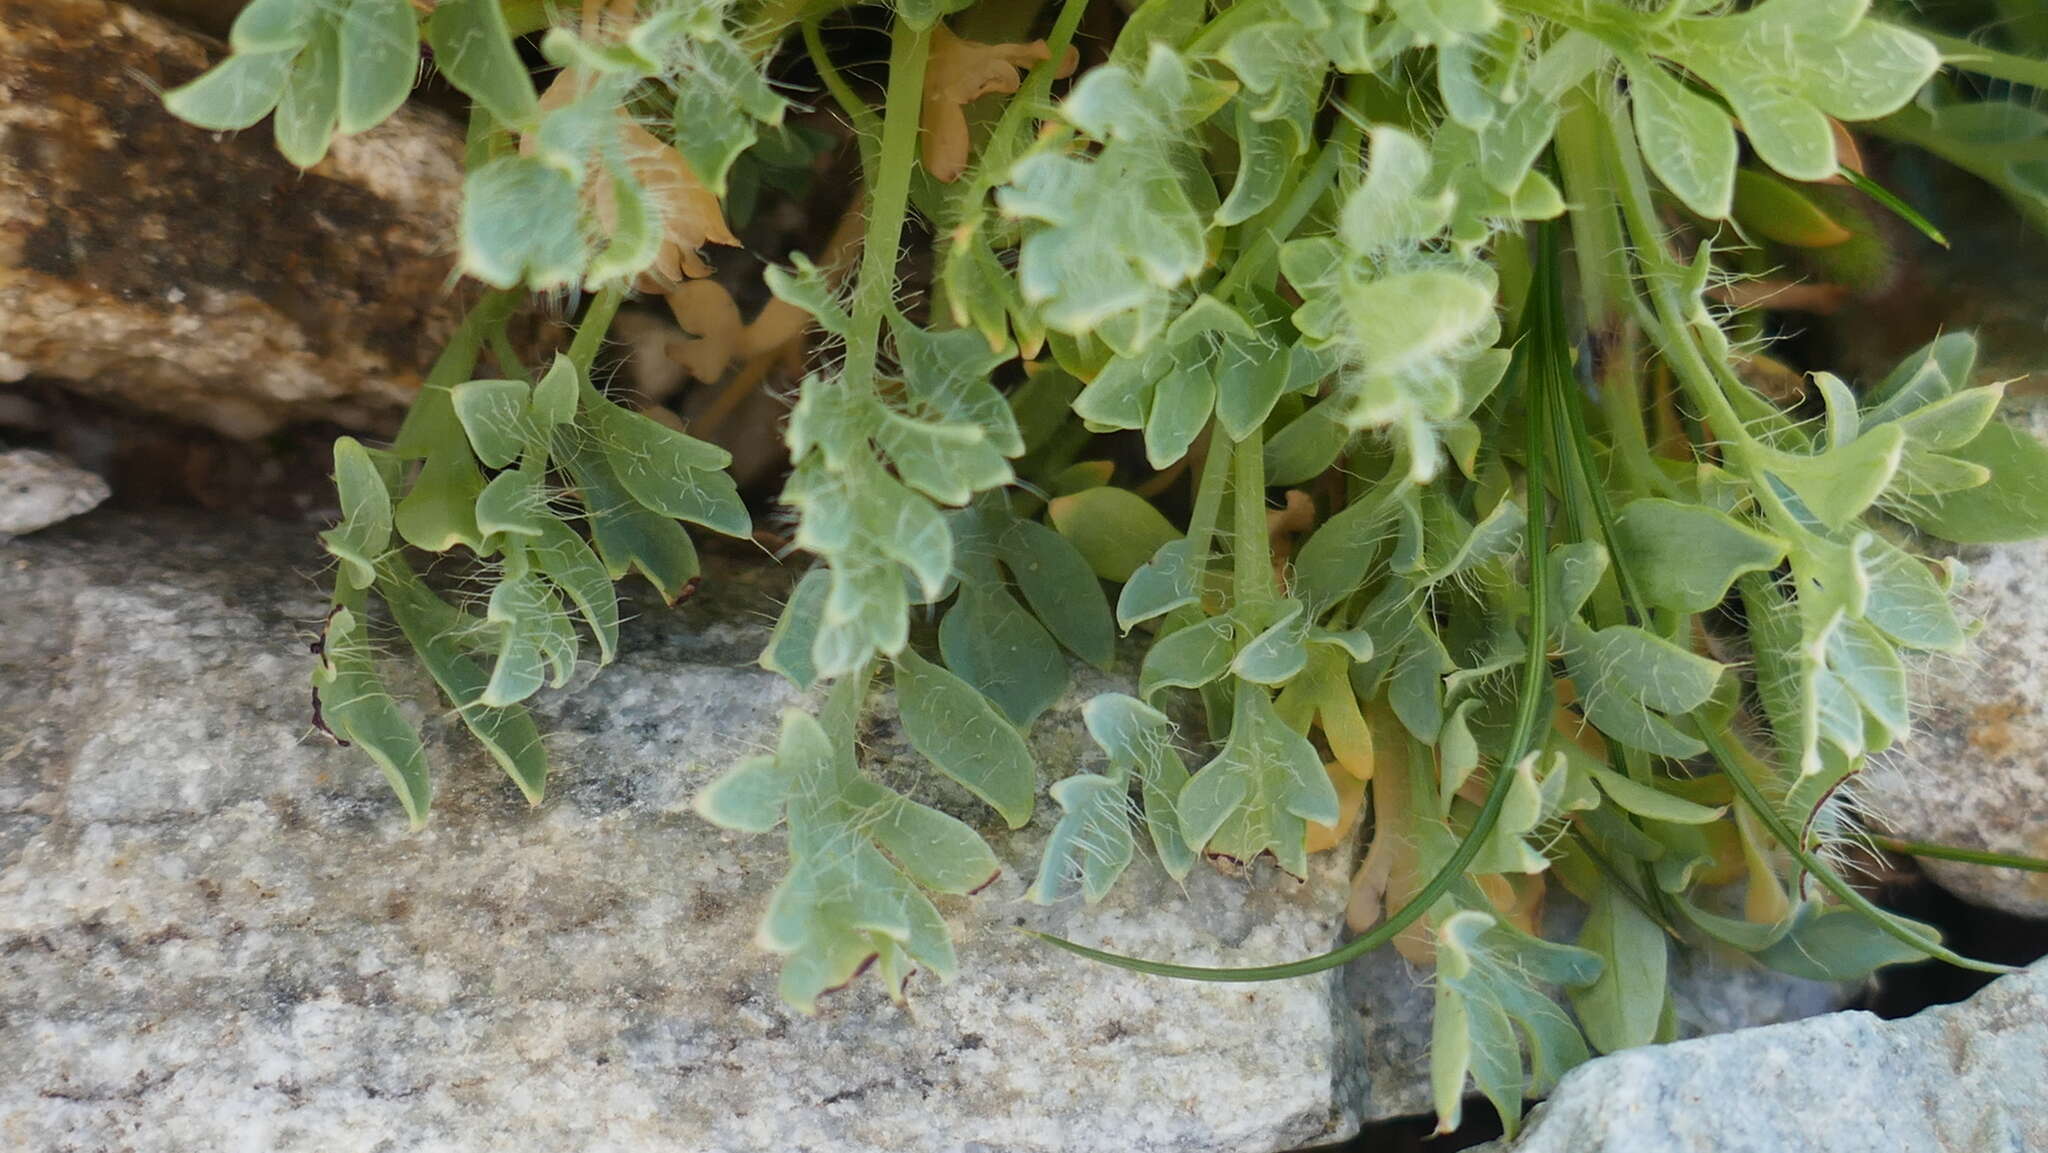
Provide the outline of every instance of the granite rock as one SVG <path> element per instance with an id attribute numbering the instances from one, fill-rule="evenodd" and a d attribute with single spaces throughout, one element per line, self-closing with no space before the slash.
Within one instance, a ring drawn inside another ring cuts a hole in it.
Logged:
<path id="1" fill-rule="evenodd" d="M 1909 1149 L 1918 1153 L 2023 1153 L 2048 1148 L 2048 961 L 2019 974 L 2003 977 L 1963 1004 L 1933 1008 L 1905 1020 L 1884 1021 L 1864 1012 L 1847 1012 L 1598 1058 L 1567 1075 L 1518 1140 L 1485 1147 L 1491 1153 L 1864 1153 Z"/>

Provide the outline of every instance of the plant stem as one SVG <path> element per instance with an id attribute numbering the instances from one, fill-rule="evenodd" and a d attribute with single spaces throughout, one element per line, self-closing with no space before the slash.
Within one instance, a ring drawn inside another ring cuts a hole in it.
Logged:
<path id="1" fill-rule="evenodd" d="M 847 387 L 865 391 L 874 388 L 882 322 L 892 303 L 901 236 L 907 215 L 910 180 L 916 165 L 918 122 L 930 37 L 930 29 L 918 30 L 899 17 L 892 30 L 890 63 L 880 149 L 875 168 L 868 170 L 870 213 L 863 243 L 862 260 L 852 308 L 852 329 L 847 339 L 845 363 L 841 378 Z"/>
<path id="2" fill-rule="evenodd" d="M 850 87 L 832 61 L 819 33 L 817 22 L 809 19 L 802 24 L 801 33 L 807 52 L 825 87 L 853 124 L 856 143 L 861 153 L 863 171 L 869 173 L 871 178 L 877 167 L 876 147 L 882 128 L 872 110 Z"/>
<path id="3" fill-rule="evenodd" d="M 1988 47 L 1969 40 L 1918 27 L 1909 27 L 1912 33 L 1932 43 L 1941 54 L 1945 63 L 1964 71 L 2048 91 L 2048 62 Z"/>
<path id="4" fill-rule="evenodd" d="M 1249 620 L 1260 625 L 1265 623 L 1256 610 L 1264 608 L 1274 597 L 1270 544 L 1267 534 L 1262 436 L 1262 429 L 1255 427 L 1236 445 L 1232 488 L 1234 501 L 1232 554 L 1234 565 L 1234 593 L 1239 605 L 1253 610 Z M 1221 430 L 1212 424 L 1212 438 Z"/>
<path id="5" fill-rule="evenodd" d="M 2048 873 L 2048 859 L 1984 850 L 1977 850 L 1934 843 L 1905 840 L 1879 835 L 1871 835 L 1870 840 L 1876 846 L 1887 851 L 1911 856 L 2035 872 Z"/>
<path id="6" fill-rule="evenodd" d="M 583 381 L 589 384 L 591 371 L 596 356 L 613 318 L 624 299 L 624 287 L 614 284 L 600 290 L 584 314 L 567 355 L 574 365 Z"/>

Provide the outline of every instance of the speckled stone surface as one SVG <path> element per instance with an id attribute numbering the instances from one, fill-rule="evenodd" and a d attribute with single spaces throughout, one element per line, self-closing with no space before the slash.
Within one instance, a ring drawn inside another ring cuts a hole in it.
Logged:
<path id="1" fill-rule="evenodd" d="M 376 771 L 311 730 L 305 645 L 324 610 L 309 531 L 93 517 L 0 546 L 0 1148 L 41 1153 L 523 1151 L 1259 1151 L 1291 1148 L 1349 1133 L 1354 1028 L 1330 977 L 1254 986 L 1173 983 L 1091 965 L 1033 944 L 1012 926 L 1043 927 L 1108 947 L 1199 963 L 1266 963 L 1326 950 L 1337 938 L 1346 861 L 1329 860 L 1307 888 L 1264 872 L 1245 882 L 1199 868 L 1183 889 L 1142 859 L 1102 907 L 1042 909 L 1021 900 L 1049 819 L 995 842 L 1008 867 L 979 897 L 942 900 L 964 970 L 951 986 L 916 978 L 907 1011 L 860 983 L 805 1020 L 775 999 L 775 963 L 752 946 L 753 928 L 784 865 L 780 838 L 722 833 L 687 811 L 688 799 L 716 768 L 769 740 L 792 691 L 753 665 L 785 574 L 714 565 L 699 596 L 673 613 L 642 603 L 617 665 L 541 710 L 558 771 L 537 811 L 465 744 L 414 681 L 401 691 L 425 720 L 437 766 L 436 814 L 425 832 L 411 834 Z M 1078 702 L 1109 684 L 1093 674 L 1039 726 L 1033 742 L 1048 780 L 1092 763 Z M 866 729 L 870 771 L 899 785 L 918 779 L 886 707 Z M 919 792 L 989 828 L 987 811 L 922 784 Z"/>
<path id="2" fill-rule="evenodd" d="M 31 533 L 92 509 L 110 496 L 108 485 L 101 477 L 54 453 L 30 449 L 0 450 L 0 537 Z"/>
<path id="3" fill-rule="evenodd" d="M 2027 1153 L 2048 1148 L 2048 961 L 2023 973 L 2002 978 L 1963 1004 L 1933 1008 L 1906 1020 L 1884 1021 L 1863 1012 L 1845 1013 L 1599 1058 L 1566 1076 L 1517 1141 L 1485 1146 L 1479 1153 Z"/>

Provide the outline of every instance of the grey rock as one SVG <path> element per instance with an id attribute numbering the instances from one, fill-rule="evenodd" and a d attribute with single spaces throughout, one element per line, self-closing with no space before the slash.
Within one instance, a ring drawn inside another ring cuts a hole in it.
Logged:
<path id="1" fill-rule="evenodd" d="M 1930 1009 L 1910 1019 L 1886 1022 L 1864 1012 L 1848 1012 L 1600 1058 L 1567 1075 L 1518 1140 L 1483 1147 L 1492 1153 L 1866 1153 L 1882 1150 L 1951 1153 L 2028 1153 L 2048 1148 L 2048 961 L 2020 974 L 2003 977 L 1963 1004 Z"/>
<path id="2" fill-rule="evenodd" d="M 178 121 L 161 108 L 160 93 L 197 75 L 223 53 L 223 47 L 154 15 L 108 0 L 19 0 L 0 4 L 0 384 L 36 375 L 98 398 L 242 437 L 261 436 L 285 422 L 328 419 L 359 428 L 392 423 L 461 314 L 462 296 L 448 290 L 461 187 L 462 132 L 449 118 L 430 109 L 406 108 L 372 132 L 336 141 L 329 158 L 303 174 L 277 156 L 267 124 L 243 133 L 213 134 Z"/>
<path id="3" fill-rule="evenodd" d="M 784 865 L 781 840 L 718 831 L 687 811 L 689 796 L 718 769 L 772 739 L 779 709 L 804 702 L 754 663 L 786 574 L 712 563 L 701 594 L 673 612 L 639 604 L 619 661 L 590 686 L 551 697 L 541 716 L 558 767 L 545 804 L 534 810 L 466 743 L 418 681 L 393 683 L 427 728 L 438 769 L 433 822 L 412 834 L 375 770 L 310 727 L 305 646 L 324 611 L 310 532 L 103 517 L 0 546 L 0 1147 L 29 1150 L 611 1150 L 1276 1150 L 1346 1135 L 1357 1119 L 1341 1093 L 1352 1048 L 1332 977 L 1253 986 L 1173 983 L 1056 954 L 1013 930 L 1024 925 L 1139 954 L 1215 964 L 1283 961 L 1330 948 L 1340 924 L 1347 860 L 1327 860 L 1307 887 L 1264 872 L 1246 882 L 1200 868 L 1182 887 L 1142 860 L 1099 908 L 1040 908 L 1022 900 L 1052 806 L 1022 833 L 1000 836 L 984 809 L 922 782 L 917 789 L 988 829 L 1007 867 L 978 897 L 942 900 L 964 970 L 949 986 L 917 978 L 908 1008 L 892 1006 L 866 980 L 827 999 L 820 1019 L 797 1017 L 776 999 L 776 962 L 752 946 L 753 928 Z M 1114 682 L 1092 673 L 1038 728 L 1033 744 L 1050 777 L 1096 763 L 1078 720 L 1079 701 Z M 901 786 L 916 781 L 890 710 L 879 707 L 865 732 L 870 771 Z"/>
<path id="4" fill-rule="evenodd" d="M 1915 671 L 1912 697 L 1921 710 L 1915 733 L 1894 755 L 1880 761 L 1854 781 L 1857 802 L 1872 822 L 1906 839 L 2048 858 L 2048 610 L 2048 540 L 1950 550 L 1968 569 L 1958 593 L 1968 615 L 1986 624 L 1961 659 L 1928 662 Z M 2048 874 L 1925 859 L 1921 863 L 1940 884 L 1970 901 L 2029 916 L 2048 916 Z M 2009 406 L 2008 418 L 2039 436 L 2048 437 L 2048 400 L 2022 397 Z"/>
<path id="5" fill-rule="evenodd" d="M 0 537 L 30 533 L 92 510 L 111 494 L 104 479 L 59 455 L 38 450 L 17 449 L 0 451 Z"/>

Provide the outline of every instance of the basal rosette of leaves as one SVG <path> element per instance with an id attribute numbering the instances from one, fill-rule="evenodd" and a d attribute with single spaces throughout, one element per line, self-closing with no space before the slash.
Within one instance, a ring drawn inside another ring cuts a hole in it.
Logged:
<path id="1" fill-rule="evenodd" d="M 1932 930 L 1874 907 L 1831 863 L 1853 832 L 1838 792 L 1870 756 L 1911 737 L 1908 664 L 1970 643 L 1927 537 L 1982 544 L 2048 532 L 2048 448 L 1997 418 L 2001 386 L 1976 382 L 1972 336 L 1943 334 L 1879 382 L 1815 374 L 1803 398 L 1752 384 L 1759 306 L 1736 290 L 1757 253 L 1845 254 L 1886 244 L 1877 216 L 1922 217 L 1861 172 L 1860 131 L 1923 147 L 2039 209 L 2042 128 L 2019 101 L 1967 100 L 1942 58 L 2019 85 L 2048 80 L 2036 62 L 1928 37 L 1856 0 L 1641 4 L 1604 0 L 1145 0 L 1103 44 L 1078 41 L 1088 4 L 635 1 L 544 7 L 513 0 L 255 0 L 236 23 L 228 59 L 166 100 L 201 127 L 243 129 L 271 114 L 283 154 L 306 167 L 401 104 L 421 53 L 472 105 L 460 268 L 491 288 L 451 342 L 389 449 L 338 441 L 335 595 L 313 681 L 324 725 L 378 763 L 417 822 L 430 798 L 421 742 L 380 681 L 369 629 L 387 614 L 463 721 L 536 804 L 548 766 L 524 700 L 618 643 L 616 581 L 636 571 L 672 600 L 697 573 L 688 524 L 738 537 L 751 529 L 723 450 L 627 408 L 591 375 L 619 302 L 710 274 L 737 174 L 789 157 L 789 103 L 829 99 L 862 163 L 857 258 L 768 269 L 776 306 L 809 317 L 813 355 L 785 423 L 793 550 L 807 564 L 760 660 L 825 702 L 699 793 L 698 812 L 731 829 L 786 835 L 791 867 L 766 909 L 758 941 L 783 959 L 783 995 L 805 1012 L 871 965 L 893 997 L 918 968 L 947 978 L 961 965 L 934 897 L 976 892 L 999 867 L 979 828 L 865 776 L 855 734 L 883 678 L 913 747 L 1011 829 L 1032 820 L 1042 779 L 1024 735 L 1067 689 L 1071 659 L 1113 667 L 1120 634 L 1144 641 L 1132 688 L 1084 704 L 1100 760 L 1047 782 L 1057 816 L 1030 897 L 1099 901 L 1146 852 L 1177 878 L 1207 857 L 1308 875 L 1309 853 L 1364 838 L 1345 946 L 1292 964 L 1214 970 L 1066 948 L 1141 971 L 1208 980 L 1284 980 L 1390 945 L 1437 969 L 1433 1085 L 1448 1128 L 1469 1079 L 1507 1118 L 1586 1055 L 1671 1038 L 1670 949 L 1732 949 L 1785 972 L 1836 980 L 1945 950 Z M 545 365 L 522 364 L 504 326 L 520 292 L 592 291 L 572 346 Z M 1538 913 L 1562 889 L 1590 909 L 1574 942 L 1543 941 Z M 419 555 L 458 553 L 474 575 L 457 596 L 421 578 Z M 888 57 L 847 73 L 849 33 L 887 28 Z M 898 291 L 913 223 L 929 293 Z"/>

